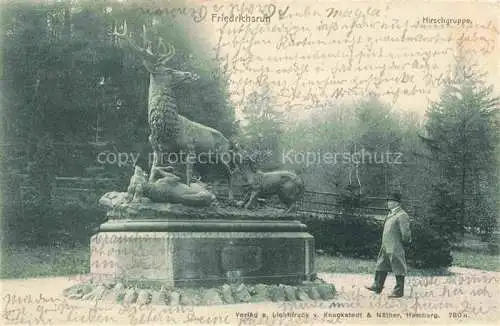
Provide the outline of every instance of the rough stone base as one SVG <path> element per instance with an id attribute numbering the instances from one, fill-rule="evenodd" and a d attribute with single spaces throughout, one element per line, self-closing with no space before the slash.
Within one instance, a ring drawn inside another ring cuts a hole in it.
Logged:
<path id="1" fill-rule="evenodd" d="M 144 305 L 150 304 L 175 306 L 180 305 L 215 305 L 272 301 L 300 301 L 323 300 L 331 300 L 335 298 L 336 292 L 335 286 L 320 280 L 312 282 L 304 282 L 299 285 L 269 285 L 263 284 L 249 285 L 242 283 L 230 285 L 226 284 L 215 288 L 172 288 L 168 289 L 162 288 L 142 288 L 135 286 L 127 286 L 122 283 L 86 283 L 78 284 L 64 290 L 64 295 L 71 299 L 94 300 L 108 300 L 116 303 Z"/>

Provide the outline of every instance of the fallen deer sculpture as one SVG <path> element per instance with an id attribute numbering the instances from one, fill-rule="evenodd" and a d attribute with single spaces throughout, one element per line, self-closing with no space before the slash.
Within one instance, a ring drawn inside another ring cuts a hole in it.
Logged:
<path id="1" fill-rule="evenodd" d="M 189 186 L 181 182 L 181 178 L 172 173 L 171 167 L 158 167 L 153 170 L 153 176 L 152 181 L 148 181 L 148 175 L 138 166 L 136 166 L 134 174 L 131 179 L 127 192 L 127 201 L 132 202 L 140 202 L 142 198 L 149 198 L 152 202 L 165 203 L 176 203 L 183 204 L 187 206 L 202 207 L 210 206 L 216 199 L 215 195 L 208 191 L 200 184 L 196 182 L 190 184 Z"/>

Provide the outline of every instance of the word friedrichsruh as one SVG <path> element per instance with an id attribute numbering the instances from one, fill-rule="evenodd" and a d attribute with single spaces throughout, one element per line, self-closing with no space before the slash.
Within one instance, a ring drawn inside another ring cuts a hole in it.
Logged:
<path id="1" fill-rule="evenodd" d="M 223 23 L 233 22 L 236 23 L 270 23 L 271 16 L 256 16 L 244 15 L 242 14 L 236 15 L 212 14 L 212 22 Z"/>

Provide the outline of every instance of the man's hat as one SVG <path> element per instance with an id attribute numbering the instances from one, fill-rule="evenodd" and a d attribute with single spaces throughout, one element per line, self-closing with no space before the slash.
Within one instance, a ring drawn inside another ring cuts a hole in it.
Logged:
<path id="1" fill-rule="evenodd" d="M 392 192 L 394 193 L 390 193 L 387 197 L 387 200 L 395 201 L 397 202 L 401 202 L 401 193 L 397 192 Z"/>

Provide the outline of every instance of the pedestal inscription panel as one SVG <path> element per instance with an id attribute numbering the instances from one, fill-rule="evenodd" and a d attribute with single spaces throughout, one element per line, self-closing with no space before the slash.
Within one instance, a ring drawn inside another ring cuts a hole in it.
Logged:
<path id="1" fill-rule="evenodd" d="M 157 281 L 166 286 L 209 286 L 227 283 L 236 275 L 246 283 L 297 283 L 313 276 L 314 244 L 313 236 L 305 232 L 100 232 L 91 238 L 91 273 L 97 277 L 114 278 L 135 281 Z"/>

